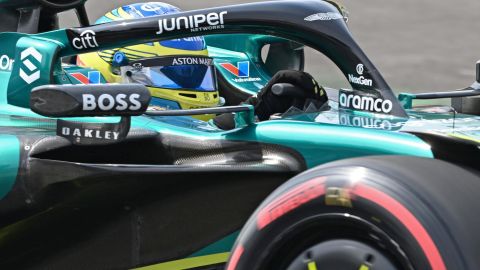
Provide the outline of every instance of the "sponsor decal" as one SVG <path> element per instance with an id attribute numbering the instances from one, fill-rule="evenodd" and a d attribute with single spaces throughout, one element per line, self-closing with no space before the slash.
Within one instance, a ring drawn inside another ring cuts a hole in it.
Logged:
<path id="1" fill-rule="evenodd" d="M 294 187 L 288 191 L 276 198 L 257 213 L 257 227 L 260 231 L 274 221 L 297 208 L 315 199 L 324 195 L 326 191 L 325 186 L 326 177 L 318 177 Z"/>
<path id="2" fill-rule="evenodd" d="M 99 47 L 99 46 L 96 39 L 96 34 L 94 31 L 90 30 L 84 30 L 79 36 L 72 39 L 71 43 L 74 48 L 78 50 L 93 48 L 95 48 Z"/>
<path id="3" fill-rule="evenodd" d="M 309 16 L 304 19 L 306 21 L 328 21 L 335 20 L 344 19 L 343 15 L 339 14 L 341 13 L 331 12 L 328 12 L 324 13 L 317 13 Z"/>
<path id="4" fill-rule="evenodd" d="M 40 79 L 40 72 L 37 65 L 40 64 L 43 58 L 39 51 L 32 47 L 30 47 L 21 52 L 20 58 L 22 61 L 23 66 L 20 68 L 20 72 L 19 74 L 22 79 L 28 84 L 30 84 Z M 29 60 L 32 59 L 32 58 L 36 60 L 37 64 L 31 63 L 33 62 Z M 27 71 L 24 70 L 25 66 L 27 69 Z M 31 74 L 29 76 L 27 72 Z"/>
<path id="5" fill-rule="evenodd" d="M 232 74 L 236 76 L 233 80 L 234 81 L 238 83 L 247 82 L 254 82 L 261 81 L 261 78 L 257 77 L 250 77 L 250 62 L 248 61 L 241 61 L 243 62 L 238 62 L 236 66 L 230 63 L 221 63 L 220 66 L 221 66 Z"/>
<path id="6" fill-rule="evenodd" d="M 360 65 L 359 63 L 356 67 L 356 70 L 359 75 L 363 75 L 364 69 L 364 65 L 360 63 Z"/>
<path id="7" fill-rule="evenodd" d="M 124 111 L 128 109 L 130 111 L 137 111 L 141 109 L 142 105 L 140 101 L 140 94 L 129 94 L 131 95 L 123 94 L 112 95 L 110 94 L 101 94 L 98 98 L 92 94 L 82 94 L 82 105 L 83 103 L 82 111 L 93 111 L 97 110 L 104 111 L 109 111 L 113 109 L 116 111 Z"/>
<path id="8" fill-rule="evenodd" d="M 176 17 L 168 19 L 161 19 L 158 21 L 159 29 L 160 30 L 156 32 L 159 36 L 165 32 L 169 32 L 177 30 L 186 30 L 188 29 L 192 32 L 197 32 L 206 31 L 224 28 L 224 16 L 229 12 L 223 11 L 218 13 L 217 12 L 213 12 L 206 14 L 200 14 L 185 16 Z"/>
<path id="9" fill-rule="evenodd" d="M 69 140 L 74 144 L 85 145 L 106 144 L 111 143 L 115 143 L 124 139 L 126 135 L 124 123 L 115 124 L 113 123 L 106 123 L 100 124 L 77 122 L 71 122 L 59 119 L 57 122 L 57 127 L 56 134 Z"/>
<path id="10" fill-rule="evenodd" d="M 393 108 L 393 104 L 391 100 L 386 100 L 373 96 L 361 95 L 355 94 L 355 92 L 350 91 L 340 90 L 339 95 L 339 101 L 340 107 L 344 108 L 351 109 L 387 114 L 391 112 Z"/>
<path id="11" fill-rule="evenodd" d="M 14 60 L 12 59 L 7 55 L 3 55 L 1 56 L 0 57 L 0 70 L 2 70 L 11 71 L 13 66 Z"/>
<path id="12" fill-rule="evenodd" d="M 81 73 L 71 73 L 70 75 L 76 79 L 76 80 L 82 84 L 88 85 L 89 84 L 99 84 L 101 83 L 101 79 L 100 72 L 98 71 L 92 71 L 88 72 L 88 77 Z"/>
<path id="13" fill-rule="evenodd" d="M 79 138 L 105 139 L 106 140 L 118 140 L 120 133 L 120 132 L 106 130 L 102 130 L 83 128 L 78 128 L 62 127 L 61 130 L 61 135 L 64 136 L 69 137 L 71 136 Z"/>
<path id="14" fill-rule="evenodd" d="M 207 58 L 189 57 L 180 57 L 176 58 L 173 58 L 173 60 L 172 64 L 175 65 L 200 65 L 198 64 L 205 65 L 210 65 L 212 64 L 212 60 L 211 58 Z"/>
<path id="15" fill-rule="evenodd" d="M 144 3 L 146 4 L 142 4 L 140 8 L 141 8 L 141 10 L 149 12 L 155 12 L 161 10 L 162 10 L 162 6 L 150 3 Z"/>
<path id="16" fill-rule="evenodd" d="M 359 76 L 348 74 L 348 78 L 350 83 L 366 86 L 370 86 L 370 88 L 373 84 L 373 81 L 370 79 L 368 79 L 363 76 L 364 70 L 364 65 L 360 63 L 356 67 L 356 71 Z"/>
<path id="17" fill-rule="evenodd" d="M 362 76 L 360 76 L 358 77 L 351 74 L 348 74 L 348 78 L 350 83 L 366 86 L 370 86 L 370 88 L 373 84 L 373 81 L 371 79 L 367 79 Z"/>
<path id="18" fill-rule="evenodd" d="M 143 68 L 143 67 L 142 63 L 140 63 L 136 62 L 138 63 L 133 63 L 132 65 L 133 69 L 137 71 L 141 71 Z"/>

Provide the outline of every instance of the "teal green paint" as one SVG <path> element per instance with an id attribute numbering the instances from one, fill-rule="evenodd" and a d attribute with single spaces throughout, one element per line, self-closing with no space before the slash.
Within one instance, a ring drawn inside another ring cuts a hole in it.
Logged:
<path id="1" fill-rule="evenodd" d="M 8 135 L 0 135 L 0 195 L 0 199 L 4 198 L 12 188 L 15 182 L 17 175 L 19 166 L 20 158 L 20 143 L 16 136 Z"/>
<path id="2" fill-rule="evenodd" d="M 279 120 L 277 121 L 263 122 L 255 126 L 243 129 L 237 133 L 230 134 L 225 138 L 232 140 L 239 139 L 284 145 L 292 148 L 299 152 L 305 159 L 309 168 L 328 162 L 346 158 L 374 155 L 406 155 L 433 158 L 430 146 L 415 136 L 407 133 L 384 131 L 319 123 L 313 123 L 294 121 Z"/>
<path id="3" fill-rule="evenodd" d="M 299 152 L 305 159 L 309 168 L 327 162 L 346 158 L 373 155 L 406 155 L 433 158 L 430 146 L 415 136 L 408 133 L 386 131 L 321 123 L 280 120 L 262 122 L 250 125 L 244 128 L 227 132 L 222 131 L 210 133 L 183 127 L 173 127 L 167 124 L 153 120 L 149 122 L 136 123 L 162 133 L 167 133 L 180 136 L 195 137 L 200 140 L 216 139 L 221 140 L 233 140 L 262 142 L 287 146 Z M 134 118 L 140 121 L 141 118 Z"/>
<path id="4" fill-rule="evenodd" d="M 230 252 L 231 249 L 233 245 L 239 234 L 239 231 L 236 232 L 231 234 L 214 243 L 211 244 L 192 254 L 188 257 L 195 257 L 213 254 L 221 253 L 226 252 Z"/>
<path id="5" fill-rule="evenodd" d="M 413 105 L 413 98 L 414 100 L 416 96 L 414 94 L 408 93 L 400 93 L 398 96 L 399 101 L 400 103 L 404 108 L 405 109 L 412 109 Z"/>
<path id="6" fill-rule="evenodd" d="M 30 83 L 26 81 L 19 76 L 12 76 L 8 84 L 7 100 L 9 104 L 28 108 L 30 103 L 29 97 L 31 91 L 34 87 L 53 83 L 54 68 L 55 69 L 59 70 L 60 60 L 57 56 L 58 51 L 60 50 L 61 46 L 57 41 L 36 38 L 34 37 L 26 36 L 20 38 L 16 44 L 15 61 L 12 70 L 12 74 L 20 74 L 20 70 L 22 65 L 21 53 L 30 50 L 36 51 L 40 58 L 35 61 L 39 61 L 40 65 L 37 69 L 40 71 L 39 78 Z"/>

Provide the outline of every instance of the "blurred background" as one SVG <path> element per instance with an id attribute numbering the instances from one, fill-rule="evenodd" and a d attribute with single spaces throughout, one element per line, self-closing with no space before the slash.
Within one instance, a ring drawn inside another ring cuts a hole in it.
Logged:
<path id="1" fill-rule="evenodd" d="M 389 83 L 397 92 L 402 91 L 450 90 L 468 86 L 473 82 L 475 75 L 475 62 L 480 59 L 480 20 L 477 15 L 480 8 L 480 0 L 389 0 L 340 0 L 347 8 L 350 14 L 349 26 L 355 38 Z M 116 7 L 136 2 L 149 2 L 140 0 L 88 0 L 87 7 L 90 19 L 93 22 L 107 12 Z M 186 10 L 241 3 L 256 2 L 255 0 L 162 0 Z M 312 51 L 308 51 L 306 70 L 325 83 L 330 77 L 323 67 L 332 64 Z M 60 22 L 63 27 L 72 26 L 74 14 L 61 14 Z"/>

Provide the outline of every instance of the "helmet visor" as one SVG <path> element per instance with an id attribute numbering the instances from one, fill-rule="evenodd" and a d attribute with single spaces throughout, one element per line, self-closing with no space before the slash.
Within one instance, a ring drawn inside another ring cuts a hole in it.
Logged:
<path id="1" fill-rule="evenodd" d="M 172 57 L 164 57 L 152 58 L 134 61 L 125 66 L 121 66 L 121 74 L 123 82 L 130 83 L 139 83 L 146 86 L 170 89 L 178 89 L 202 91 L 216 91 L 215 71 L 213 65 L 213 59 L 208 57 L 192 56 L 176 56 Z"/>

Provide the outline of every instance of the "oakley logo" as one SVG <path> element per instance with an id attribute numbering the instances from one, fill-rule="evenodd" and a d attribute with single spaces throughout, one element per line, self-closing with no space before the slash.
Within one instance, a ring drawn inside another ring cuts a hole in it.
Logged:
<path id="1" fill-rule="evenodd" d="M 249 77 L 250 73 L 249 65 L 249 61 L 244 61 L 242 62 L 238 62 L 236 67 L 230 63 L 222 63 L 220 64 L 221 66 L 232 74 L 238 77 L 239 78 L 245 78 Z"/>
<path id="2" fill-rule="evenodd" d="M 97 139 L 114 140 L 118 140 L 120 133 L 118 132 L 112 131 L 108 131 L 92 129 L 82 129 L 78 128 L 62 127 L 61 131 L 61 135 L 64 136 L 71 136 L 79 138 L 93 138 Z"/>
<path id="3" fill-rule="evenodd" d="M 139 71 L 143 69 L 143 65 L 140 63 L 134 63 L 132 66 L 134 70 Z"/>
<path id="4" fill-rule="evenodd" d="M 105 111 L 111 111 L 113 108 L 117 111 L 123 111 L 127 110 L 134 111 L 141 109 L 142 105 L 139 100 L 140 96 L 139 94 L 132 94 L 127 96 L 126 94 L 119 94 L 115 96 L 108 94 L 103 94 L 98 97 L 98 100 L 93 94 L 82 94 L 83 103 L 82 101 L 84 111 L 92 111 L 96 110 Z"/>
<path id="5" fill-rule="evenodd" d="M 88 85 L 89 84 L 100 84 L 101 81 L 100 76 L 100 72 L 98 71 L 90 71 L 92 72 L 88 72 L 88 77 L 81 73 L 75 73 L 69 74 L 82 84 Z"/>
<path id="6" fill-rule="evenodd" d="M 328 21 L 333 20 L 344 19 L 344 18 L 341 14 L 333 12 L 328 12 L 326 13 L 320 13 L 314 14 L 309 16 L 304 19 L 306 21 L 319 21 L 317 20 L 324 21 Z"/>
<path id="7" fill-rule="evenodd" d="M 372 112 L 383 113 L 387 114 L 391 112 L 393 108 L 393 103 L 389 100 L 385 100 L 378 98 L 367 96 L 362 96 L 344 92 L 340 92 L 339 97 L 339 102 L 341 107 L 343 108 L 360 110 Z"/>
<path id="8" fill-rule="evenodd" d="M 84 49 L 91 48 L 95 48 L 99 47 L 99 46 L 96 40 L 96 34 L 94 31 L 90 30 L 85 30 L 85 31 L 81 33 L 79 37 L 76 37 L 72 39 L 72 45 L 74 48 L 79 50 Z"/>
<path id="9" fill-rule="evenodd" d="M 11 71 L 13 66 L 14 60 L 9 58 L 9 56 L 7 55 L 2 55 L 0 58 L 0 70 L 4 70 Z"/>
<path id="10" fill-rule="evenodd" d="M 159 35 L 167 32 L 178 30 L 184 30 L 188 29 L 192 32 L 206 31 L 224 28 L 224 16 L 229 12 L 224 11 L 219 13 L 213 12 L 206 15 L 202 14 L 193 15 L 187 16 L 183 16 L 174 18 L 166 19 L 162 19 L 158 21 L 159 27 L 159 31 L 155 33 Z M 206 24 L 206 26 L 200 27 L 200 25 L 203 25 Z"/>
<path id="11" fill-rule="evenodd" d="M 21 53 L 20 57 L 22 61 L 23 66 L 27 68 L 27 72 L 21 66 L 19 76 L 28 84 L 30 84 L 40 79 L 40 72 L 38 69 L 37 65 L 41 63 L 43 57 L 42 56 L 34 47 L 30 47 L 21 52 Z M 38 64 L 36 65 L 30 61 L 31 58 L 35 59 L 37 63 Z M 27 73 L 31 73 L 29 76 Z"/>

